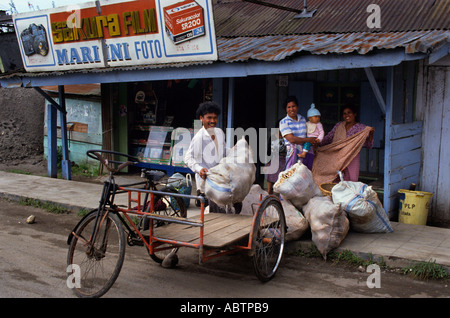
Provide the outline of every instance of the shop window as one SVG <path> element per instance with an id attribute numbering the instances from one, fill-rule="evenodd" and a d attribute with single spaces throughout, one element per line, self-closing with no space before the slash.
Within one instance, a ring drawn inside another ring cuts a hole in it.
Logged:
<path id="1" fill-rule="evenodd" d="M 186 167 L 183 161 L 184 154 L 194 133 L 194 124 L 197 107 L 200 103 L 211 98 L 212 86 L 209 80 L 175 80 L 171 81 L 137 82 L 129 85 L 128 110 L 128 116 L 130 139 L 130 153 L 139 157 L 141 161 L 146 163 Z"/>
<path id="2" fill-rule="evenodd" d="M 352 105 L 359 114 L 360 106 L 360 86 L 357 84 L 330 84 L 326 83 L 318 85 L 318 97 L 315 99 L 318 101 L 316 105 L 321 113 L 321 121 L 326 132 L 329 132 L 337 122 L 342 121 L 342 112 L 346 105 Z"/>

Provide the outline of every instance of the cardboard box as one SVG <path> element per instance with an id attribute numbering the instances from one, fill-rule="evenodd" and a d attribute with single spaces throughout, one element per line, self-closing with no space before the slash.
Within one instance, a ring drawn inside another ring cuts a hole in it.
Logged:
<path id="1" fill-rule="evenodd" d="M 79 122 L 74 122 L 70 124 L 67 124 L 67 129 L 72 131 L 84 133 L 88 133 L 88 124 L 83 123 Z"/>
<path id="2" fill-rule="evenodd" d="M 196 1 L 190 0 L 186 0 L 163 8 L 165 24 L 165 29 L 168 35 L 172 40 L 175 45 L 192 39 L 201 36 L 205 35 L 204 16 L 204 10 Z"/>

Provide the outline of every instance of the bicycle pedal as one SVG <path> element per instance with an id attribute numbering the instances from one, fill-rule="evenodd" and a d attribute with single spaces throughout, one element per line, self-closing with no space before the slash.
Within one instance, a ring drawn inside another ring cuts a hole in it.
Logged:
<path id="1" fill-rule="evenodd" d="M 144 242 L 140 239 L 133 239 L 133 244 L 137 246 L 144 246 Z"/>
<path id="2" fill-rule="evenodd" d="M 128 244 L 131 246 L 143 246 L 144 244 L 144 243 L 140 237 L 129 237 L 128 240 Z"/>

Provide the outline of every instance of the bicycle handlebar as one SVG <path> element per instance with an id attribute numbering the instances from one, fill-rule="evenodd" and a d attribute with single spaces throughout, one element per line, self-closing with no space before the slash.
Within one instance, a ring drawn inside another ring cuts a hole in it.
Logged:
<path id="1" fill-rule="evenodd" d="M 124 168 L 131 165 L 137 164 L 139 163 L 139 159 L 133 156 L 126 154 L 114 151 L 108 150 L 88 150 L 86 153 L 88 157 L 92 158 L 93 159 L 98 160 L 111 172 L 116 173 L 118 172 Z M 127 159 L 131 159 L 133 160 L 122 161 L 114 160 L 110 160 L 102 156 L 103 153 L 119 156 L 126 157 Z M 118 164 L 118 167 L 115 169 L 110 167 L 109 164 Z"/>

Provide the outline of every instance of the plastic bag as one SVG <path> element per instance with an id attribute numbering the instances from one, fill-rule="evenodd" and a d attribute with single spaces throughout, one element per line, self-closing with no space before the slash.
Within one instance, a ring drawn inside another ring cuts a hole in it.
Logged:
<path id="1" fill-rule="evenodd" d="M 367 233 L 384 233 L 393 231 L 387 214 L 378 198 L 377 193 L 368 185 L 361 182 L 342 181 L 333 187 L 332 192 L 333 203 L 340 204 L 341 207 L 348 215 L 352 229 L 358 232 Z"/>
<path id="2" fill-rule="evenodd" d="M 312 240 L 324 259 L 330 251 L 338 247 L 347 235 L 349 228 L 349 221 L 345 213 L 338 204 L 334 204 L 330 197 L 326 196 L 322 197 L 314 197 L 304 206 L 303 210 L 311 228 Z"/>
<path id="3" fill-rule="evenodd" d="M 174 173 L 173 175 L 168 178 L 167 185 L 169 189 L 174 189 L 178 188 L 182 186 L 187 186 L 188 181 L 187 180 L 187 175 L 186 177 L 180 173 Z"/>
<path id="4" fill-rule="evenodd" d="M 192 182 L 191 175 L 187 173 L 186 177 L 180 173 L 176 173 L 169 177 L 169 178 L 167 182 L 167 187 L 172 190 L 174 190 L 181 194 L 191 195 L 192 189 Z M 189 207 L 190 203 L 190 199 L 188 198 L 183 198 L 186 210 Z M 172 203 L 176 204 L 172 197 L 171 199 Z"/>
<path id="5" fill-rule="evenodd" d="M 222 159 L 219 164 L 209 169 L 205 184 L 205 194 L 207 198 L 212 200 L 218 205 L 222 207 L 229 206 L 243 201 L 249 192 L 255 180 L 256 166 L 252 163 L 253 155 L 252 151 L 245 139 L 241 138 L 229 152 L 227 156 Z"/>
<path id="6" fill-rule="evenodd" d="M 314 181 L 311 171 L 302 163 L 296 163 L 289 169 L 280 173 L 277 181 L 274 185 L 274 191 L 281 194 L 283 198 L 290 201 L 297 209 L 301 209 L 310 199 L 316 196 L 323 196 L 320 189 Z"/>

